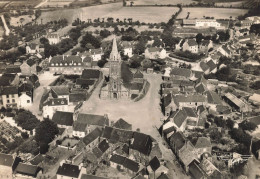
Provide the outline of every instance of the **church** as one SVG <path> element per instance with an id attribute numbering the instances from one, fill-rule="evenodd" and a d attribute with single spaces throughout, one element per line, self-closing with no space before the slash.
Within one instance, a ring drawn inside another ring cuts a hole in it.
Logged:
<path id="1" fill-rule="evenodd" d="M 132 73 L 125 62 L 121 60 L 121 57 L 119 52 L 118 51 L 117 44 L 115 36 L 113 40 L 112 50 L 110 54 L 110 56 L 108 60 L 109 66 L 109 77 L 107 81 L 104 81 L 103 85 L 100 92 L 100 98 L 103 99 L 129 99 L 138 96 L 141 91 L 142 91 L 144 84 L 143 74 L 139 71 L 136 73 L 140 75 L 138 75 L 132 74 Z M 139 80 L 134 78 L 140 78 Z"/>

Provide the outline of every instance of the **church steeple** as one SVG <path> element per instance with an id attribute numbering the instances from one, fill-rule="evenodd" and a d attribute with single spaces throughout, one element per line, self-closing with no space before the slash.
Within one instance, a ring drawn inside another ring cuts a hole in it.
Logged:
<path id="1" fill-rule="evenodd" d="M 108 60 L 113 61 L 121 61 L 121 57 L 118 51 L 117 47 L 116 36 L 114 36 L 113 41 L 112 50 L 110 54 L 110 59 Z"/>

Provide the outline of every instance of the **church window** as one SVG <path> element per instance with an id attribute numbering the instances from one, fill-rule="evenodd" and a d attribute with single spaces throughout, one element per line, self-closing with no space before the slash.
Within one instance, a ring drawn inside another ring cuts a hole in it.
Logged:
<path id="1" fill-rule="evenodd" d="M 114 89 L 116 89 L 116 82 L 114 82 Z"/>

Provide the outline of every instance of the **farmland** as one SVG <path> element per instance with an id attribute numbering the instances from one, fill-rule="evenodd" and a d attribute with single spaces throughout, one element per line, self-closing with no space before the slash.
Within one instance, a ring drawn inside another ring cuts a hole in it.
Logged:
<path id="1" fill-rule="evenodd" d="M 228 19 L 231 15 L 234 20 L 237 16 L 243 15 L 249 10 L 245 9 L 238 9 L 220 8 L 201 8 L 197 7 L 199 8 L 185 8 L 184 7 L 178 18 L 184 19 L 182 18 L 186 18 L 188 12 L 190 12 L 190 19 L 197 18 L 203 18 L 203 16 L 208 16 L 213 17 L 216 19 Z M 215 13 L 212 13 L 213 12 Z"/>
<path id="2" fill-rule="evenodd" d="M 190 0 L 159 0 L 161 1 L 155 0 L 137 0 L 132 2 L 134 2 L 134 5 L 156 5 L 154 4 L 161 5 L 174 5 L 181 4 L 188 5 L 186 4 L 196 3 L 196 1 Z"/>
<path id="3" fill-rule="evenodd" d="M 41 17 L 38 20 L 39 23 L 41 18 L 42 20 L 43 18 L 43 23 L 50 22 L 48 21 L 58 20 L 63 18 L 67 19 L 69 23 L 71 23 L 77 18 L 83 17 L 82 18 L 83 21 L 87 21 L 87 19 L 104 18 L 111 17 L 116 18 L 120 18 L 118 19 L 123 20 L 125 18 L 133 18 L 133 21 L 138 20 L 142 22 L 148 22 L 146 23 L 153 22 L 165 22 L 179 9 L 176 7 L 122 7 L 122 3 L 116 3 L 112 4 L 108 4 L 95 6 L 86 7 L 78 9 L 67 9 L 59 10 L 48 12 L 43 12 Z M 162 13 L 164 14 L 162 17 Z"/>

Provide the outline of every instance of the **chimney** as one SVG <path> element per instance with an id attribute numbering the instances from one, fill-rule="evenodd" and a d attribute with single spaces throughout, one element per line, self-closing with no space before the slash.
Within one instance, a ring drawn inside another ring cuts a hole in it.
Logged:
<path id="1" fill-rule="evenodd" d="M 64 59 L 64 53 L 63 55 L 63 61 Z"/>

